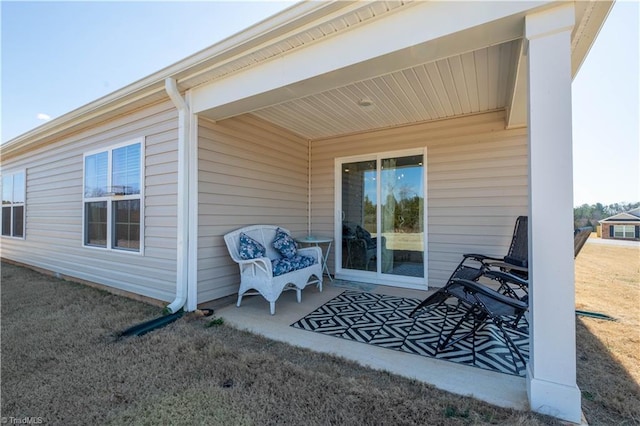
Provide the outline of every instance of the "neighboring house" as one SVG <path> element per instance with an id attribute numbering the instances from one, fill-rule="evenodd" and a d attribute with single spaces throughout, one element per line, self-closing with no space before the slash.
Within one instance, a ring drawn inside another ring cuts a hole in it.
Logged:
<path id="1" fill-rule="evenodd" d="M 617 214 L 599 221 L 602 227 L 602 239 L 619 239 L 640 241 L 640 207 L 626 212 Z"/>
<path id="2" fill-rule="evenodd" d="M 505 254 L 516 216 L 529 215 L 533 293 L 530 300 L 531 351 L 527 379 L 531 409 L 580 423 L 580 391 L 576 384 L 573 247 L 571 83 L 611 8 L 611 2 L 309 2 L 301 3 L 154 74 L 13 139 L 2 146 L 2 258 L 169 303 L 171 309 L 195 310 L 196 304 L 236 293 L 240 276 L 223 243 L 223 234 L 247 224 L 265 223 L 285 226 L 295 234 L 333 235 L 336 240 L 330 263 L 337 277 L 414 288 L 442 285 L 464 252 Z M 343 261 L 342 220 L 359 223 L 376 239 L 385 238 L 385 253 L 401 253 L 359 268 Z M 402 228 L 410 222 L 410 242 Z"/>

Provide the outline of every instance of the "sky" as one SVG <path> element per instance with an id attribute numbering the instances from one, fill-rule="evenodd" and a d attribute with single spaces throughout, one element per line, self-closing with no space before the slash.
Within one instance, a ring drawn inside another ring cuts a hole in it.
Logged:
<path id="1" fill-rule="evenodd" d="M 115 2 L 12 2 L 3 0 L 0 4 L 1 26 L 1 142 L 6 142 L 38 126 L 162 69 L 294 4 L 290 1 L 226 2 Z M 617 1 L 573 83 L 574 205 L 640 201 L 639 66 L 639 35 L 640 6 L 637 1 Z"/>

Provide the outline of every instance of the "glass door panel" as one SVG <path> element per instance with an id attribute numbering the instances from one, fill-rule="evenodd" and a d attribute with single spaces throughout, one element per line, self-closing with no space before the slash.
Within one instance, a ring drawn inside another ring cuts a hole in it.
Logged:
<path id="1" fill-rule="evenodd" d="M 380 207 L 381 215 L 380 226 L 381 232 L 380 240 L 381 273 L 386 274 L 399 275 L 413 277 L 424 277 L 424 171 L 422 154 L 402 157 L 381 159 L 380 182 Z"/>
<path id="2" fill-rule="evenodd" d="M 377 272 L 377 266 L 377 173 L 376 160 L 342 163 L 341 177 L 342 185 L 342 268 L 347 269 Z"/>

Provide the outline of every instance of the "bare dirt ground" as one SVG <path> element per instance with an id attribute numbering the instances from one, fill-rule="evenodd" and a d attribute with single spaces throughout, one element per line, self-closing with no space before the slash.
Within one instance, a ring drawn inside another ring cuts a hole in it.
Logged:
<path id="1" fill-rule="evenodd" d="M 559 424 L 549 417 L 494 407 L 480 401 L 443 392 L 425 384 L 366 368 L 345 360 L 272 341 L 222 325 L 208 327 L 212 320 L 191 314 L 162 329 L 140 337 L 117 339 L 118 330 L 160 315 L 159 308 L 3 263 L 1 294 L 1 414 L 4 419 L 35 419 L 44 424 L 206 424 L 210 425 L 321 424 L 463 425 L 470 424 L 534 425 Z M 638 250 L 616 247 L 585 247 L 578 258 L 576 270 L 578 308 L 603 312 L 618 318 L 617 323 L 587 318 L 578 320 L 578 383 L 583 393 L 583 409 L 591 425 L 640 424 L 638 324 Z"/>

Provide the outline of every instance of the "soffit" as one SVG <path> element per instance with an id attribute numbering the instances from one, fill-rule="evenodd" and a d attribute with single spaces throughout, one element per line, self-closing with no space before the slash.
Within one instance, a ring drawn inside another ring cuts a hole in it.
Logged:
<path id="1" fill-rule="evenodd" d="M 503 109 L 507 106 L 515 69 L 514 63 L 518 58 L 520 41 L 515 40 L 395 72 L 272 106 L 251 112 L 256 116 L 312 140 L 371 130 Z M 371 107 L 363 107 L 358 104 L 361 99 L 368 99 L 374 103 Z"/>
<path id="2" fill-rule="evenodd" d="M 211 64 L 204 62 L 194 67 L 190 67 L 187 72 L 175 75 L 181 89 L 186 90 L 208 82 L 220 79 L 231 74 L 283 55 L 295 49 L 302 48 L 326 38 L 377 18 L 401 8 L 413 4 L 412 0 L 401 0 L 397 1 L 351 2 L 337 2 L 334 7 L 339 8 L 323 19 L 323 22 L 319 25 L 314 22 L 304 25 L 298 24 L 294 31 L 288 31 L 284 28 L 280 29 L 283 34 L 275 39 L 271 36 L 266 43 L 260 43 L 259 39 L 253 41 L 250 51 L 244 48 L 240 54 L 235 56 L 231 54 L 217 56 L 215 62 Z"/>

